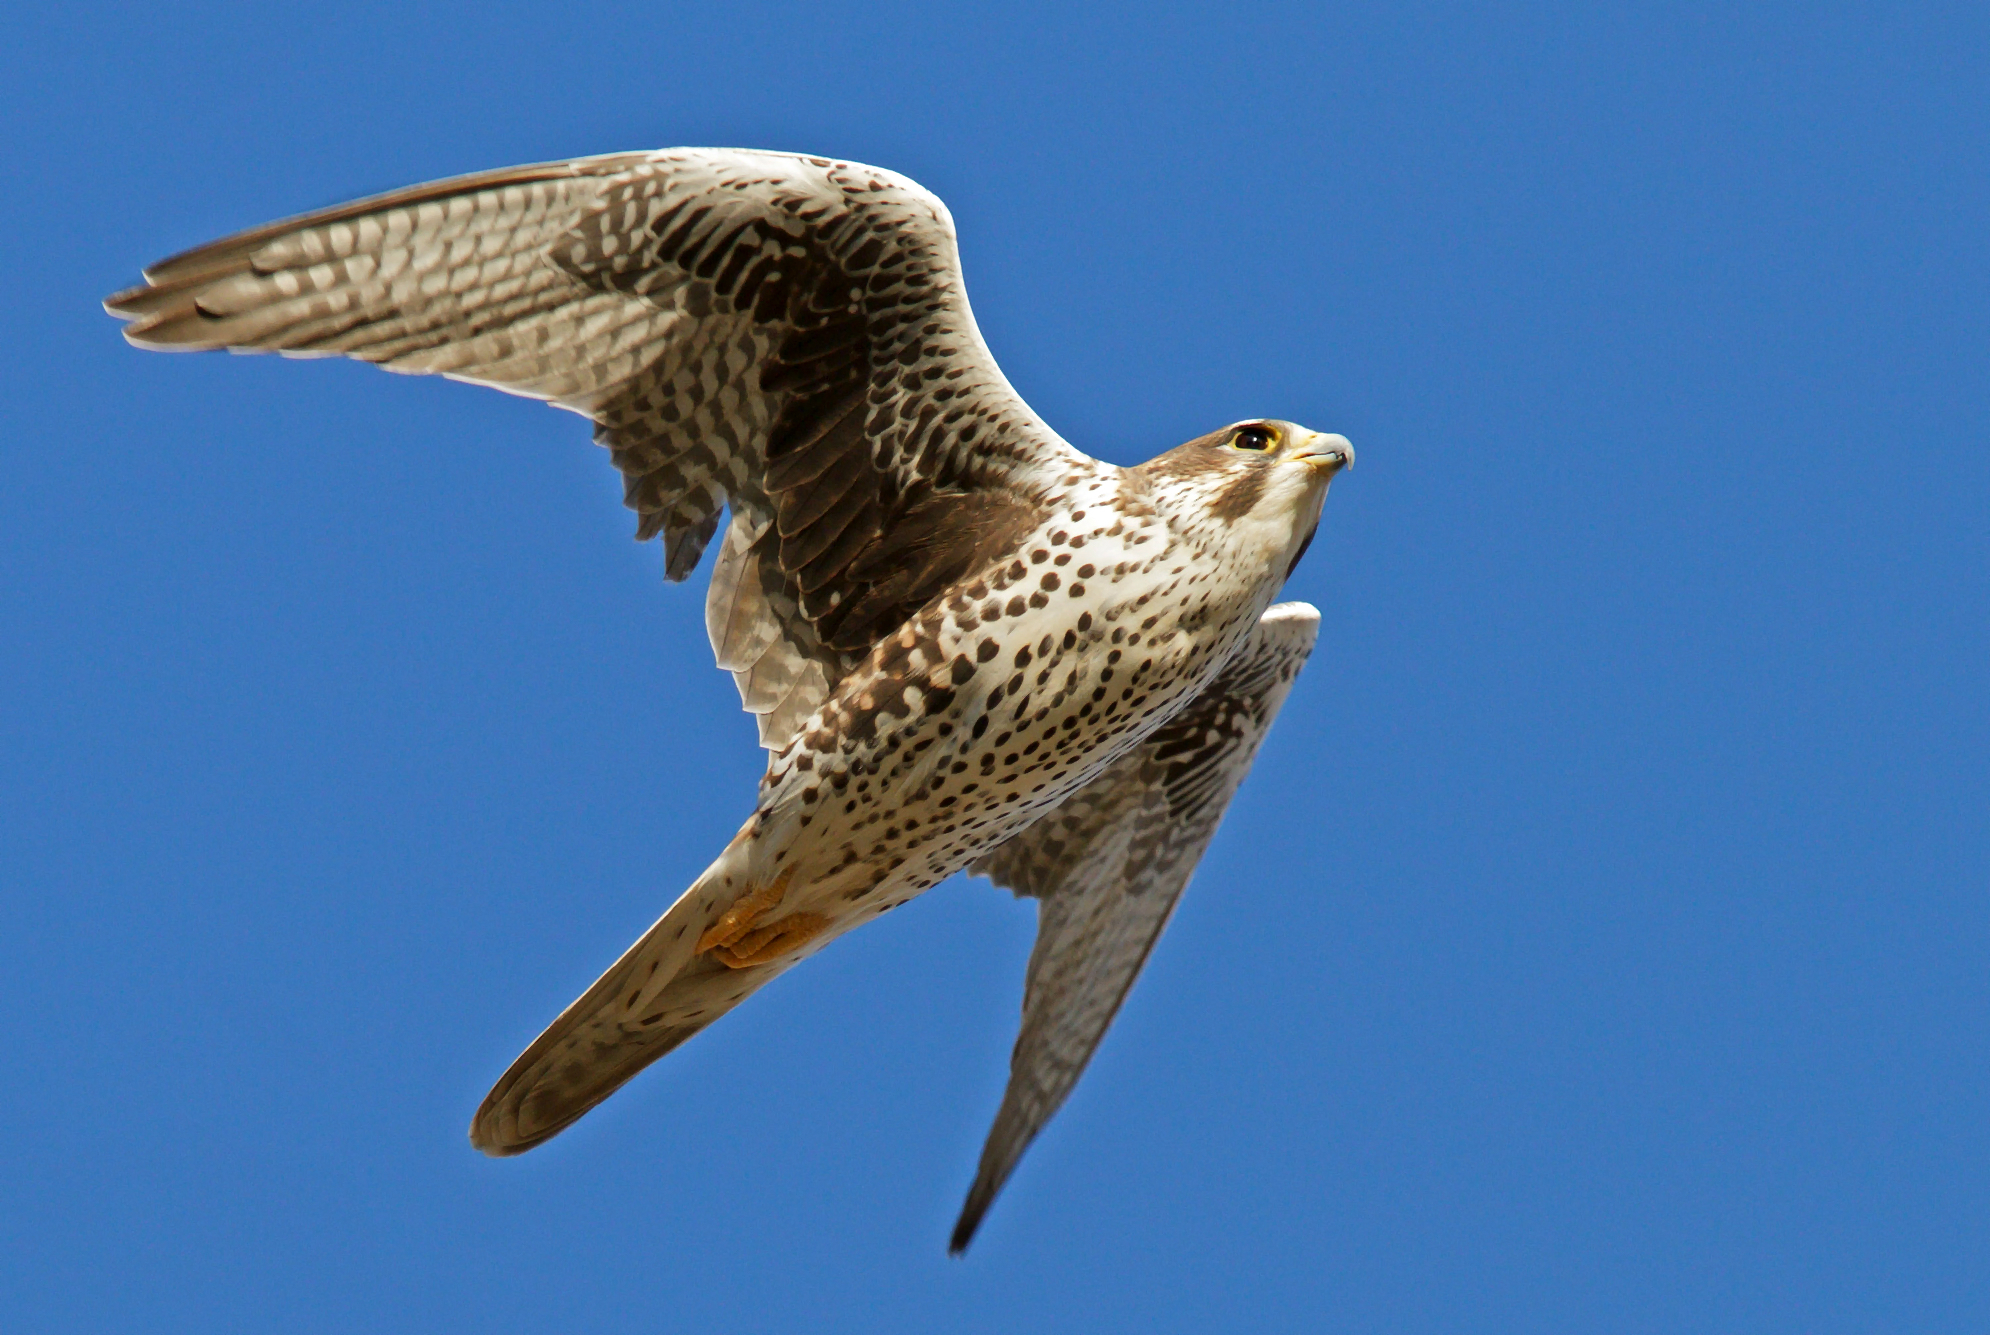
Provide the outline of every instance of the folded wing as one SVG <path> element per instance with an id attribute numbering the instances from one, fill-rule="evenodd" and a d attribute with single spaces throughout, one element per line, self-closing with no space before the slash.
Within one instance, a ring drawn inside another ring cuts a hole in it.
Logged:
<path id="1" fill-rule="evenodd" d="M 718 663 L 734 673 L 746 708 L 760 716 L 763 745 L 779 748 L 855 661 L 939 591 L 1033 523 L 1046 494 L 1072 473 L 1100 467 L 1044 426 L 1008 385 L 980 337 L 966 300 L 950 216 L 936 197 L 892 172 L 824 159 L 734 150 L 673 149 L 541 164 L 440 181 L 258 228 L 164 261 L 106 304 L 139 347 L 349 356 L 404 373 L 436 373 L 540 399 L 589 415 L 622 474 L 641 539 L 662 535 L 671 579 L 691 573 L 730 502 L 732 518 L 707 601 L 707 621 Z"/>
<path id="2" fill-rule="evenodd" d="M 1316 639 L 1319 613 L 1306 603 L 1273 606 L 1216 679 L 1162 729 L 1026 830 L 981 859 L 972 870 L 1039 902 L 1039 933 L 1028 965 L 1021 1031 L 1012 1056 L 1011 1076 L 949 1248 L 961 1252 L 1029 1144 L 1073 1089 L 1151 951 Z"/>

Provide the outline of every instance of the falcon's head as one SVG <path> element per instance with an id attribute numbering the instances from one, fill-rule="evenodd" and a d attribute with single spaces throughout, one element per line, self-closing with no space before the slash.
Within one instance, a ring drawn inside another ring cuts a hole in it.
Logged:
<path id="1" fill-rule="evenodd" d="M 1261 558 L 1282 582 L 1311 541 L 1332 476 L 1353 463 L 1354 448 L 1343 435 L 1318 432 L 1285 420 L 1254 419 L 1243 421 L 1180 446 L 1140 466 L 1176 520 L 1195 530 L 1207 531 L 1238 559 Z"/>

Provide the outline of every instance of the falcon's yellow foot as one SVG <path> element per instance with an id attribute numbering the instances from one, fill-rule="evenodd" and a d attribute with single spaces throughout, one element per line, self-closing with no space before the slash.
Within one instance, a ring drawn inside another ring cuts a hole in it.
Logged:
<path id="1" fill-rule="evenodd" d="M 781 904 L 793 872 L 789 868 L 767 885 L 740 898 L 700 937 L 696 948 L 699 953 L 710 953 L 727 967 L 742 968 L 768 961 L 804 944 L 825 929 L 828 919 L 813 913 L 794 914 L 762 927 L 760 919 Z"/>
<path id="2" fill-rule="evenodd" d="M 710 952 L 715 959 L 731 968 L 744 968 L 768 962 L 798 949 L 828 927 L 829 921 L 824 915 L 798 912 L 770 925 L 750 931 L 731 944 L 714 946 Z"/>

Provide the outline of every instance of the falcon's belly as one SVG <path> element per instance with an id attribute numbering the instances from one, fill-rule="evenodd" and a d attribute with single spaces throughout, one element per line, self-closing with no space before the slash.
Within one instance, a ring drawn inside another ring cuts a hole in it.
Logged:
<path id="1" fill-rule="evenodd" d="M 783 883 L 776 918 L 804 918 L 823 941 L 921 893 L 1024 828 L 1157 727 L 1198 691 L 1255 623 L 1274 588 L 1188 544 L 1148 508 L 1122 506 L 1108 493 L 1030 536 L 1015 559 L 971 582 L 903 627 L 843 683 L 791 746 L 774 757 L 742 853 L 753 884 Z"/>

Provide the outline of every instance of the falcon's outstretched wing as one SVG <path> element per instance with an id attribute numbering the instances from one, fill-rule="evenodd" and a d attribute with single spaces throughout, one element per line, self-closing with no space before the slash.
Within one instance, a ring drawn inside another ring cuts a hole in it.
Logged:
<path id="1" fill-rule="evenodd" d="M 1028 967 L 1021 1031 L 1013 1053 L 1010 1080 L 949 1248 L 961 1253 L 1024 1151 L 1075 1086 L 1160 934 L 1315 641 L 1320 614 L 1307 603 L 1272 606 L 1215 680 L 1160 730 L 1029 828 L 981 859 L 971 870 L 1040 903 L 1038 936 Z"/>
<path id="2" fill-rule="evenodd" d="M 258 228 L 163 261 L 106 304 L 139 347 L 347 355 L 405 373 L 437 373 L 549 401 L 590 416 L 623 475 L 641 538 L 664 535 L 668 576 L 682 580 L 695 566 L 729 500 L 733 515 L 707 600 L 707 621 L 719 665 L 734 672 L 746 709 L 760 716 L 762 745 L 779 748 L 855 661 L 939 591 L 1034 524 L 1042 500 L 1071 474 L 1100 467 L 1043 425 L 1008 385 L 978 334 L 965 297 L 950 216 L 935 196 L 889 171 L 818 158 L 738 150 L 668 149 L 534 165 L 440 181 Z"/>

